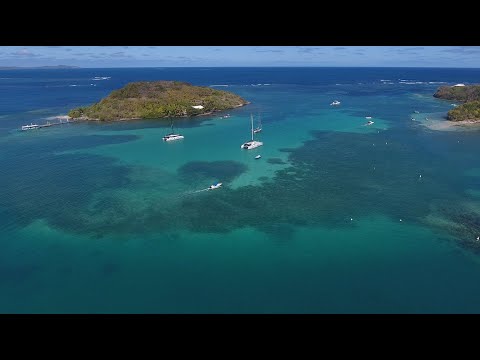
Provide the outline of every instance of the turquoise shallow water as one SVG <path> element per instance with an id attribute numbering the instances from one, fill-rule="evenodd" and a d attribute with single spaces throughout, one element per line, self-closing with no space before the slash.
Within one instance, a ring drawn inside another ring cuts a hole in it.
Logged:
<path id="1" fill-rule="evenodd" d="M 452 104 L 430 97 L 440 84 L 480 82 L 480 70 L 428 69 L 227 69 L 94 69 L 35 71 L 10 71 L 0 82 L 3 110 L 0 120 L 0 233 L 0 313 L 409 313 L 476 313 L 480 311 L 480 244 L 475 239 L 480 233 L 480 178 L 477 158 L 479 131 L 435 131 L 421 119 L 435 115 L 440 122 Z M 230 111 L 231 118 L 210 117 L 176 120 L 175 125 L 186 139 L 166 144 L 160 139 L 169 129 L 169 120 L 69 124 L 26 133 L 16 130 L 23 124 L 65 114 L 70 107 L 94 102 L 126 82 L 143 79 L 177 79 L 233 91 L 251 101 L 249 106 Z M 239 146 L 249 138 L 250 114 L 262 114 L 263 132 L 258 136 L 266 145 L 251 151 L 242 151 Z M 220 190 L 195 193 L 216 181 L 225 183 Z M 95 76 L 111 77 L 91 85 Z M 371 116 L 375 124 L 365 127 L 366 116 Z M 336 99 L 342 102 L 338 108 L 328 105 Z"/>

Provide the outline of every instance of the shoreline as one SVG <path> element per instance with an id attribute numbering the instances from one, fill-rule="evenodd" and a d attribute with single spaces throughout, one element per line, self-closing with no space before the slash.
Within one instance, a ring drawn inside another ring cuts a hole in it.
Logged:
<path id="1" fill-rule="evenodd" d="M 460 130 L 463 126 L 464 129 L 470 128 L 474 128 L 476 126 L 480 126 L 480 120 L 464 120 L 460 121 L 442 120 L 433 120 L 433 119 L 426 122 L 419 121 L 422 125 L 428 128 L 433 130 L 444 131 L 451 131 L 456 129 Z"/>

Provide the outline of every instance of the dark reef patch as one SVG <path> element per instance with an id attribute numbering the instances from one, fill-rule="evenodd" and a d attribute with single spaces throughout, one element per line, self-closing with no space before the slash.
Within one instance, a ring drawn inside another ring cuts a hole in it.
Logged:
<path id="1" fill-rule="evenodd" d="M 267 161 L 269 164 L 286 164 L 282 159 L 278 158 L 271 158 L 267 159 Z"/>
<path id="2" fill-rule="evenodd" d="M 459 245 L 477 254 L 480 254 L 480 240 L 476 240 L 480 235 L 480 213 L 473 211 L 466 206 L 444 202 L 440 202 L 435 206 L 436 214 L 440 215 L 443 219 L 446 219 L 455 225 L 451 225 L 442 223 L 436 225 L 441 229 L 446 231 L 454 237 Z"/>
<path id="3" fill-rule="evenodd" d="M 315 138 L 296 149 L 288 149 L 291 166 L 277 171 L 273 180 L 267 184 L 253 185 L 216 193 L 206 202 L 204 197 L 193 197 L 182 201 L 174 212 L 179 215 L 176 219 L 177 225 L 186 226 L 190 231 L 211 232 L 223 232 L 246 226 L 250 226 L 274 236 L 289 237 L 289 225 L 320 225 L 327 228 L 350 227 L 349 217 L 360 218 L 366 214 L 385 214 L 395 221 L 400 218 L 411 223 L 420 223 L 431 211 L 431 203 L 438 200 L 438 193 L 444 194 L 441 202 L 457 203 L 464 198 L 462 190 L 469 177 L 458 177 L 468 164 L 463 160 L 446 168 L 442 165 L 447 159 L 432 152 L 431 145 L 427 139 L 405 144 L 403 139 L 407 136 L 428 136 L 411 130 L 405 130 L 413 133 L 407 135 L 388 131 L 381 134 L 353 134 L 349 133 L 313 132 Z M 452 141 L 447 134 L 444 141 Z M 419 178 L 420 172 L 424 178 Z"/>
<path id="4" fill-rule="evenodd" d="M 111 189 L 123 187 L 130 183 L 129 176 L 130 168 L 118 165 L 115 159 L 89 154 L 54 154 L 58 151 L 71 150 L 92 147 L 105 144 L 120 143 L 135 140 L 137 136 L 126 136 L 75 136 L 64 139 L 52 139 L 48 141 L 34 138 L 28 144 L 28 149 L 24 149 L 26 144 L 12 144 L 8 147 L 7 156 L 14 155 L 16 162 L 7 161 L 3 167 L 3 173 L 0 179 L 0 205 L 9 209 L 9 213 L 16 218 L 17 225 L 24 226 L 37 219 L 45 219 L 49 224 L 67 231 L 78 232 L 88 231 L 90 219 L 86 217 L 88 204 L 93 194 L 106 188 Z"/>
<path id="5" fill-rule="evenodd" d="M 211 162 L 203 161 L 193 161 L 184 165 L 178 169 L 178 173 L 182 180 L 188 183 L 192 181 L 192 179 L 203 179 L 205 180 L 216 179 L 223 182 L 229 182 L 245 172 L 248 168 L 245 164 L 234 161 L 215 161 Z"/>
<path id="6" fill-rule="evenodd" d="M 453 227 L 437 225 L 437 228 L 458 238 L 458 244 L 465 248 L 476 250 L 474 234 L 480 231 L 480 223 L 474 212 L 459 205 L 471 199 L 463 190 L 479 183 L 475 177 L 460 175 L 477 164 L 475 153 L 459 157 L 463 145 L 456 140 L 458 135 L 449 133 L 434 134 L 412 129 L 397 130 L 363 134 L 314 131 L 312 139 L 295 149 L 283 149 L 288 155 L 288 167 L 277 171 L 272 179 L 263 178 L 259 185 L 250 185 L 233 189 L 228 187 L 228 183 L 246 171 L 246 165 L 233 161 L 195 161 L 187 163 L 178 170 L 178 177 L 189 187 L 193 184 L 206 187 L 213 181 L 222 181 L 227 185 L 218 190 L 180 196 L 152 201 L 147 197 L 140 205 L 133 206 L 128 199 L 116 198 L 115 192 L 93 200 L 91 195 L 106 188 L 113 189 L 129 186 L 133 190 L 142 183 L 131 183 L 131 168 L 120 166 L 111 159 L 97 156 L 74 154 L 62 155 L 42 154 L 34 161 L 26 156 L 18 160 L 18 168 L 9 170 L 0 180 L 0 187 L 3 193 L 1 206 L 12 211 L 19 222 L 27 223 L 38 218 L 44 218 L 51 224 L 64 230 L 91 235 L 116 234 L 139 234 L 155 232 L 170 232 L 179 229 L 207 233 L 224 233 L 245 227 L 251 227 L 286 241 L 293 237 L 295 226 L 320 226 L 328 228 L 351 227 L 350 218 L 360 219 L 368 214 L 382 214 L 392 219 L 434 227 L 425 220 L 432 212 L 460 226 Z M 474 136 L 466 135 L 464 141 L 475 142 Z M 37 184 L 44 184 L 41 192 L 37 192 Z M 48 166 L 44 166 L 43 161 L 48 161 Z M 26 173 L 32 176 L 20 176 Z M 157 183 L 148 184 L 154 187 Z"/>

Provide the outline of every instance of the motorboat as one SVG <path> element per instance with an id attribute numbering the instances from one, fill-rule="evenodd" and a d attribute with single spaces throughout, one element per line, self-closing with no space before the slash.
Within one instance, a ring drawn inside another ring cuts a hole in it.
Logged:
<path id="1" fill-rule="evenodd" d="M 336 100 L 334 101 L 329 105 L 333 106 L 336 106 L 341 104 L 340 101 Z"/>
<path id="2" fill-rule="evenodd" d="M 221 187 L 222 185 L 222 183 L 218 183 L 216 184 L 210 185 L 208 189 L 208 190 L 217 189 Z"/>
<path id="3" fill-rule="evenodd" d="M 257 155 L 256 154 L 255 159 L 260 159 L 261 157 L 261 155 Z"/>

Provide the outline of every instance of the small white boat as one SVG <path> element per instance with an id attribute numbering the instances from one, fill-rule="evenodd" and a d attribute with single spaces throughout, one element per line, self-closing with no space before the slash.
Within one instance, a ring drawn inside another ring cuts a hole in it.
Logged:
<path id="1" fill-rule="evenodd" d="M 218 184 L 210 185 L 208 189 L 209 190 L 216 189 L 221 187 L 222 185 L 222 183 L 216 183 Z"/>
<path id="2" fill-rule="evenodd" d="M 374 124 L 374 122 L 370 120 L 371 121 L 369 121 L 364 125 L 368 126 Z"/>
<path id="3" fill-rule="evenodd" d="M 257 155 L 256 154 L 255 159 L 260 159 L 261 157 L 261 155 Z"/>
<path id="4" fill-rule="evenodd" d="M 21 130 L 24 131 L 28 130 L 37 129 L 39 128 L 39 125 L 31 123 L 30 125 L 25 125 L 21 127 Z"/>
<path id="5" fill-rule="evenodd" d="M 372 119 L 372 117 L 371 116 L 367 116 L 364 118 L 368 119 Z"/>
<path id="6" fill-rule="evenodd" d="M 260 116 L 259 118 L 259 124 L 253 131 L 254 133 L 258 133 L 262 131 L 262 126 Z"/>
<path id="7" fill-rule="evenodd" d="M 334 101 L 329 105 L 333 106 L 336 106 L 341 104 L 340 101 L 336 100 Z"/>
<path id="8" fill-rule="evenodd" d="M 413 112 L 417 114 L 420 112 L 416 110 Z"/>

